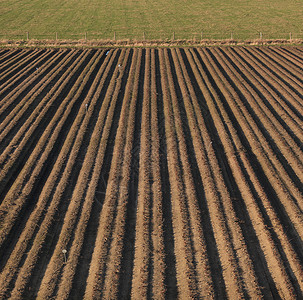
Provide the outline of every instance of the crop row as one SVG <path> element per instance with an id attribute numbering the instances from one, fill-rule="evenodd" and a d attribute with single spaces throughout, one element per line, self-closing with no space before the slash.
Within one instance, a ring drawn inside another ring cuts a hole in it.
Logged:
<path id="1" fill-rule="evenodd" d="M 215 47 L 217 48 L 76 50 L 65 49 L 7 50 L 0 53 L 0 298 L 74 299 L 169 298 L 230 298 L 275 298 L 290 299 L 303 297 L 303 228 L 303 146 L 303 91 L 302 84 L 303 50 L 299 47 Z"/>

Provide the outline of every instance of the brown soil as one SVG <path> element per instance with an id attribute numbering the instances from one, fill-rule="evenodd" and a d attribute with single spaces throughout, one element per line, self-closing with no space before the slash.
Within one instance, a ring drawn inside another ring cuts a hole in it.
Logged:
<path id="1" fill-rule="evenodd" d="M 47 46 L 101 46 L 107 49 L 0 49 L 0 299 L 51 299 L 147 299 L 208 299 L 219 298 L 288 299 L 303 298 L 303 102 L 303 48 L 299 46 L 227 46 L 237 41 L 204 41 L 203 46 L 214 45 L 219 47 L 163 48 L 149 48 L 157 46 L 165 46 L 165 42 L 95 41 L 48 41 Z M 46 46 L 45 41 L 29 41 L 21 46 Z M 17 46 L 18 42 L 1 41 L 1 45 Z M 174 41 L 172 46 L 181 46 L 190 41 Z M 112 48 L 131 45 L 136 48 Z"/>

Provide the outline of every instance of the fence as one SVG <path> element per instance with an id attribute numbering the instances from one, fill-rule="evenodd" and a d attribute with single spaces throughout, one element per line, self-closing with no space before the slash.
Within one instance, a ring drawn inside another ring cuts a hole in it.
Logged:
<path id="1" fill-rule="evenodd" d="M 247 33 L 248 34 L 233 32 L 223 32 L 217 33 L 200 31 L 202 32 L 197 32 L 187 35 L 183 33 L 172 32 L 171 34 L 160 34 L 157 36 L 144 32 L 139 36 L 128 36 L 122 33 L 113 32 L 110 36 L 106 36 L 101 32 L 83 32 L 76 34 L 61 34 L 58 32 L 41 34 L 37 34 L 29 32 L 11 33 L 0 32 L 0 40 L 22 40 L 26 41 L 31 40 L 135 40 L 139 41 L 150 40 L 190 40 L 194 41 L 207 40 L 279 40 L 288 40 L 303 39 L 303 32 L 297 33 L 290 32 L 271 34 L 265 32 Z"/>

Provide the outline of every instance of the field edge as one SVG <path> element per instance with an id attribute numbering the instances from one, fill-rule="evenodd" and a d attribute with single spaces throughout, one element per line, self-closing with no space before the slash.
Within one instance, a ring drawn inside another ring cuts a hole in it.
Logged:
<path id="1" fill-rule="evenodd" d="M 87 40 L 83 39 L 75 40 L 38 40 L 34 39 L 26 40 L 4 40 L 0 40 L 0 48 L 16 48 L 14 47 L 23 48 L 149 48 L 162 47 L 166 48 L 187 47 L 194 47 L 239 46 L 298 46 L 303 45 L 303 39 L 257 39 L 243 40 L 231 39 L 217 40 L 213 39 L 193 40 L 178 39 L 174 40 L 137 40 L 128 39 L 118 40 Z"/>

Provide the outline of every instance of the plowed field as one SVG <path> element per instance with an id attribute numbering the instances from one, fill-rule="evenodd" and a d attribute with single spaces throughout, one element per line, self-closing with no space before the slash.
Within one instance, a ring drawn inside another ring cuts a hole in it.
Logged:
<path id="1" fill-rule="evenodd" d="M 217 48 L 74 50 L 68 49 L 0 50 L 0 299 L 145 299 L 197 299 L 228 298 L 303 299 L 303 47 L 219 47 Z"/>

